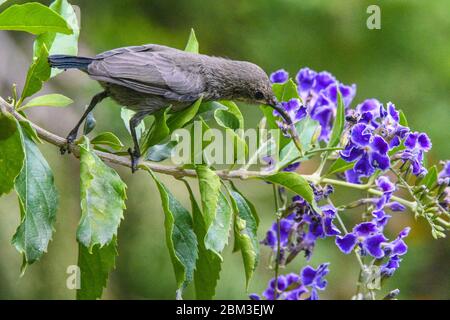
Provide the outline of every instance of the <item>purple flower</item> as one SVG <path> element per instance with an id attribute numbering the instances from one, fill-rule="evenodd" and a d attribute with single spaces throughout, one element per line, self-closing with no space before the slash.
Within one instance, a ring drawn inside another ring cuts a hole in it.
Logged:
<path id="1" fill-rule="evenodd" d="M 303 285 L 311 287 L 311 293 L 310 300 L 318 300 L 318 295 L 317 290 L 321 290 L 321 291 L 325 290 L 327 285 L 327 281 L 323 278 L 329 273 L 329 263 L 325 263 L 320 265 L 315 269 L 310 266 L 304 267 L 301 272 L 301 280 Z"/>
<path id="2" fill-rule="evenodd" d="M 337 89 L 338 87 L 342 95 L 345 107 L 349 106 L 356 93 L 356 86 L 354 85 L 348 86 L 338 83 L 335 77 L 328 72 L 325 71 L 318 73 L 308 68 L 303 68 L 298 73 L 296 77 L 296 81 L 298 85 L 298 92 L 308 111 L 312 119 L 318 121 L 321 126 L 321 132 L 319 140 L 328 141 L 334 119 L 336 115 L 337 105 Z"/>
<path id="3" fill-rule="evenodd" d="M 388 156 L 389 146 L 385 140 L 381 136 L 373 135 L 369 127 L 365 124 L 359 123 L 352 128 L 351 133 L 351 141 L 341 153 L 341 156 L 345 161 L 350 162 L 357 160 L 353 170 L 358 174 L 365 176 L 369 176 L 374 173 L 375 169 L 386 170 L 390 165 L 390 160 Z"/>
<path id="4" fill-rule="evenodd" d="M 281 69 L 274 72 L 270 75 L 270 81 L 273 83 L 284 83 L 289 80 L 289 76 L 288 72 L 283 69 Z"/>
<path id="5" fill-rule="evenodd" d="M 432 146 L 431 141 L 425 133 L 411 132 L 406 136 L 404 143 L 406 149 L 400 152 L 399 156 L 405 163 L 410 162 L 412 169 L 412 173 L 417 176 L 426 174 L 427 170 L 423 165 L 424 153 L 429 151 Z"/>
<path id="6" fill-rule="evenodd" d="M 301 103 L 299 99 L 292 99 L 287 102 L 282 102 L 282 106 L 283 108 L 287 113 L 290 117 L 292 121 L 292 123 L 295 123 L 306 117 L 307 113 L 307 109 Z M 282 130 L 285 126 L 285 123 L 280 121 L 279 126 L 282 126 Z M 275 110 L 273 112 L 274 115 L 280 117 L 279 113 Z"/>
<path id="7" fill-rule="evenodd" d="M 376 180 L 376 184 L 379 189 L 384 193 L 391 193 L 395 191 L 395 185 L 391 182 L 389 178 L 385 176 L 381 176 Z"/>
<path id="8" fill-rule="evenodd" d="M 274 277 L 269 281 L 268 286 L 262 294 L 262 297 L 257 294 L 250 294 L 250 299 L 255 300 L 261 300 L 263 296 L 267 300 L 273 300 L 277 299 L 284 300 L 318 300 L 318 290 L 323 291 L 327 287 L 327 282 L 324 278 L 329 272 L 329 263 L 325 263 L 320 265 L 315 269 L 310 266 L 306 266 L 300 271 L 300 275 L 295 273 L 291 273 L 287 275 L 279 275 L 276 282 Z M 308 298 L 305 294 L 309 292 L 308 287 L 311 289 L 311 293 Z M 276 293 L 275 286 L 278 289 Z"/>
<path id="9" fill-rule="evenodd" d="M 336 244 L 343 253 L 348 254 L 353 251 L 353 250 L 357 244 L 360 247 L 362 255 L 367 253 L 376 258 L 381 258 L 384 256 L 384 252 L 382 249 L 382 244 L 387 241 L 383 234 L 379 231 L 378 227 L 375 223 L 371 222 L 364 222 L 355 226 L 352 233 L 349 233 L 342 237 L 336 237 Z"/>
<path id="10" fill-rule="evenodd" d="M 403 239 L 408 236 L 410 230 L 409 226 L 401 231 L 396 239 L 386 245 L 384 249 L 386 255 L 388 259 L 386 263 L 381 266 L 381 274 L 384 276 L 389 277 L 393 275 L 395 271 L 399 268 L 401 260 L 400 257 L 407 253 L 408 248 L 406 244 Z"/>
<path id="11" fill-rule="evenodd" d="M 447 184 L 448 186 L 450 179 L 450 161 L 447 160 L 444 164 L 442 171 L 440 172 L 438 176 L 438 180 L 439 184 Z"/>
<path id="12" fill-rule="evenodd" d="M 317 73 L 314 71 L 308 68 L 303 68 L 298 72 L 296 77 L 296 81 L 299 86 L 299 92 L 305 92 L 309 91 L 312 87 L 314 83 Z"/>

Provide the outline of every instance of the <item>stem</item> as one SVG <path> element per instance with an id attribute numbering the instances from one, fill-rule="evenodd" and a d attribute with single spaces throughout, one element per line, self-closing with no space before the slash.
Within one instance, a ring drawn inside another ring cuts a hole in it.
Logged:
<path id="1" fill-rule="evenodd" d="M 275 206 L 276 213 L 277 235 L 277 249 L 275 263 L 275 300 L 277 299 L 279 294 L 278 285 L 279 267 L 280 263 L 281 245 L 281 225 L 280 227 L 281 216 L 279 213 L 279 208 L 278 195 L 279 191 L 277 186 L 273 184 L 273 191 Z"/>
<path id="2" fill-rule="evenodd" d="M 18 121 L 27 121 L 36 131 L 39 137 L 43 140 L 58 147 L 64 146 L 68 143 L 66 139 L 50 132 L 30 121 L 15 110 L 13 106 L 0 97 L 0 108 L 1 112 L 6 112 L 12 114 Z M 196 171 L 191 169 L 186 169 L 174 166 L 163 165 L 148 161 L 140 161 L 139 168 L 144 169 L 149 168 L 155 172 L 172 176 L 176 178 L 187 177 L 197 177 Z M 370 188 L 372 186 L 351 183 L 344 181 L 326 178 L 322 178 L 315 175 L 304 175 L 303 177 L 308 181 L 316 184 L 321 183 L 325 183 L 360 190 L 366 190 L 370 193 L 376 195 L 381 196 L 382 192 L 378 190 Z M 250 171 L 239 169 L 234 171 L 222 170 L 217 170 L 216 173 L 219 177 L 226 180 L 235 179 L 263 178 L 275 172 Z M 131 163 L 129 158 L 124 156 L 119 156 L 111 153 L 94 150 L 101 159 L 110 163 L 127 167 L 131 167 Z M 392 199 L 415 211 L 417 208 L 417 203 L 393 196 Z M 72 150 L 75 157 L 79 157 L 79 148 L 75 145 Z"/>

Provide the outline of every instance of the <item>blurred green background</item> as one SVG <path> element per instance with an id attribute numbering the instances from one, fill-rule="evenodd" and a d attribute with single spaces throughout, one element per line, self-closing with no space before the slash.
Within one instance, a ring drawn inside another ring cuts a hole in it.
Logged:
<path id="1" fill-rule="evenodd" d="M 91 55 L 116 47 L 149 43 L 159 43 L 183 49 L 191 27 L 195 28 L 202 53 L 255 62 L 269 73 L 279 68 L 286 68 L 293 77 L 299 68 L 306 66 L 319 71 L 328 70 L 346 84 L 357 83 L 358 91 L 353 106 L 366 98 L 376 97 L 383 102 L 391 101 L 404 110 L 413 129 L 428 132 L 434 142 L 428 158 L 431 164 L 450 157 L 449 145 L 450 133 L 450 2 L 446 0 L 372 1 L 350 0 L 252 0 L 229 1 L 179 0 L 120 0 L 74 1 L 81 9 L 80 55 Z M 44 145 L 42 149 L 54 171 L 60 194 L 60 205 L 54 238 L 49 247 L 49 251 L 40 262 L 28 268 L 24 276 L 20 277 L 21 258 L 9 242 L 19 222 L 17 199 L 13 194 L 0 199 L 0 299 L 73 299 L 74 291 L 66 289 L 67 267 L 77 263 L 75 233 L 80 213 L 79 202 L 79 162 L 70 156 L 61 157 L 55 147 Z M 130 174 L 129 170 L 116 168 L 128 186 L 127 210 L 119 234 L 119 255 L 116 270 L 112 273 L 104 299 L 171 299 L 175 297 L 175 281 L 164 237 L 162 212 L 158 193 L 152 179 L 145 173 Z M 401 299 L 450 299 L 450 248 L 448 240 L 433 241 L 428 225 L 421 220 L 415 221 L 411 213 L 394 214 L 388 230 L 392 237 L 405 226 L 412 226 L 413 230 L 407 240 L 409 251 L 394 277 L 386 282 L 383 291 L 401 288 Z M 80 72 L 65 72 L 46 85 L 46 92 L 60 92 L 74 99 L 77 103 L 66 109 L 41 108 L 30 111 L 30 118 L 49 130 L 65 136 L 83 112 L 83 107 L 100 87 Z M 354 294 L 358 268 L 355 257 L 340 254 L 332 241 L 319 241 L 311 263 L 314 267 L 325 261 L 331 262 L 328 288 L 320 297 L 328 299 L 348 299 Z M 27 34 L 0 32 L 0 95 L 7 98 L 13 82 L 22 87 L 32 50 L 32 37 Z M 245 278 L 240 254 L 233 254 L 228 247 L 224 256 L 223 269 L 217 291 L 218 299 L 246 299 Z M 255 203 L 262 221 L 259 232 L 262 239 L 274 216 L 270 199 L 271 189 L 260 182 L 239 183 L 240 189 Z M 108 100 L 96 109 L 97 131 L 113 131 L 129 144 L 129 138 L 120 119 L 120 108 Z M 263 247 L 261 261 L 249 291 L 261 293 L 274 272 L 267 267 L 270 252 Z M 381 9 L 381 30 L 370 30 L 366 28 L 367 6 L 377 3 Z M 171 178 L 162 177 L 177 197 L 189 207 L 183 184 Z M 261 116 L 257 108 L 242 107 L 248 126 L 255 125 Z M 341 203 L 358 196 L 354 191 L 338 189 L 335 195 L 336 202 Z M 285 270 L 297 272 L 307 263 L 302 256 Z M 359 212 L 350 212 L 343 217 L 350 226 L 360 217 Z M 302 167 L 306 171 L 314 169 L 313 163 Z M 185 298 L 193 298 L 193 291 L 190 287 Z"/>

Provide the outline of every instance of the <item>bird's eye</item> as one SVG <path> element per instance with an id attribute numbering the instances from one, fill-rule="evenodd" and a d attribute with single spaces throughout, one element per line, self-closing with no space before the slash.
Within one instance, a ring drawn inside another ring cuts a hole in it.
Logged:
<path id="1" fill-rule="evenodd" d="M 264 95 L 261 91 L 257 91 L 255 94 L 255 99 L 258 100 L 262 100 L 264 99 Z"/>

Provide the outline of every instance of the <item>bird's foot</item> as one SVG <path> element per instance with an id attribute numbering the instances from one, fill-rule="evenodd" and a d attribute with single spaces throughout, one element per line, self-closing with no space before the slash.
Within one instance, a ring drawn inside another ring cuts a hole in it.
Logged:
<path id="1" fill-rule="evenodd" d="M 131 163 L 131 167 L 132 173 L 134 173 L 138 170 L 137 166 L 138 167 L 139 160 L 141 156 L 140 152 L 137 150 L 132 150 L 130 147 L 128 150 L 129 155 L 130 153 Z"/>
<path id="2" fill-rule="evenodd" d="M 77 131 L 71 131 L 67 137 L 66 140 L 67 140 L 65 144 L 64 145 L 60 147 L 60 151 L 61 155 L 63 155 L 67 152 L 69 154 L 71 153 L 71 149 L 73 145 L 73 143 L 76 139 L 77 135 Z"/>

